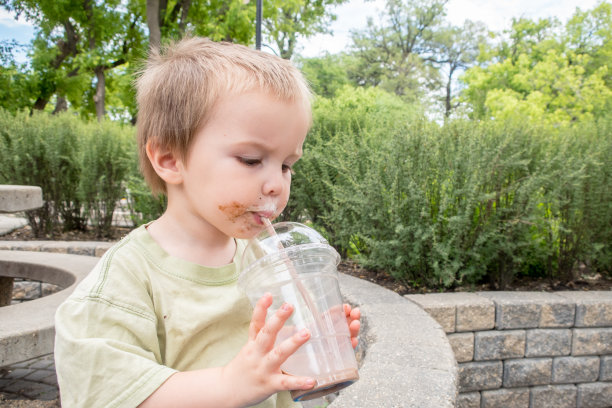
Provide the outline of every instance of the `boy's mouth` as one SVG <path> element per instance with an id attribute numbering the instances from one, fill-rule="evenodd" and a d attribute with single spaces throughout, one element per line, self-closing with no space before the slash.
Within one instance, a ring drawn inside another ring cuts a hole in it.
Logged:
<path id="1" fill-rule="evenodd" d="M 263 226 L 264 224 L 263 220 L 268 219 L 272 220 L 278 215 L 276 206 L 272 203 L 250 207 L 247 207 L 237 202 L 226 205 L 220 205 L 219 210 L 226 214 L 230 221 L 235 222 L 239 218 L 248 214 L 251 214 L 254 224 Z"/>
<path id="2" fill-rule="evenodd" d="M 260 225 L 264 225 L 263 219 L 272 219 L 276 217 L 276 206 L 272 203 L 261 206 L 254 207 L 247 210 L 252 212 L 254 216 L 256 223 Z"/>
<path id="3" fill-rule="evenodd" d="M 253 212 L 255 220 L 259 225 L 264 225 L 264 219 L 271 219 L 275 218 L 275 214 L 274 212 L 266 211 L 255 211 Z"/>

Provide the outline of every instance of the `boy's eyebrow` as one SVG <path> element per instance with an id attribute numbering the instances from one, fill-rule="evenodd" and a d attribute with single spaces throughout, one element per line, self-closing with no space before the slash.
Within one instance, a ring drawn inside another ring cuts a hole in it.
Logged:
<path id="1" fill-rule="evenodd" d="M 239 147 L 256 147 L 264 149 L 267 149 L 268 147 L 266 144 L 258 141 L 244 140 L 245 141 L 240 141 L 233 143 L 234 146 Z"/>
<path id="2" fill-rule="evenodd" d="M 248 147 L 254 147 L 263 150 L 270 150 L 270 148 L 267 144 L 257 141 L 243 140 L 245 141 L 240 141 L 233 144 L 235 148 Z M 303 150 L 301 146 L 292 154 L 295 156 L 299 158 L 303 154 Z"/>

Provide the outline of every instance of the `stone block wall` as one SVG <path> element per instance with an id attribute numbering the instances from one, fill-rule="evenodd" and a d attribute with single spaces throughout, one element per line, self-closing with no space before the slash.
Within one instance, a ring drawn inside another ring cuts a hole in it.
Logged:
<path id="1" fill-rule="evenodd" d="M 430 314 L 445 330 L 459 366 L 459 387 L 458 408 L 547 408 L 599 408 L 612 407 L 612 291 L 572 292 L 498 292 L 448 293 L 405 296 Z"/>

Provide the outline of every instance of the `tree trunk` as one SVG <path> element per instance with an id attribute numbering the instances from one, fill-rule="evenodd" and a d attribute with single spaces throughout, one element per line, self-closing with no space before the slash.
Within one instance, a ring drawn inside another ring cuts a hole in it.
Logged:
<path id="1" fill-rule="evenodd" d="M 66 111 L 68 108 L 68 104 L 66 99 L 64 96 L 58 95 L 54 111 L 51 113 L 54 114 L 54 115 L 58 113 Z"/>
<path id="2" fill-rule="evenodd" d="M 160 14 L 160 4 L 159 0 L 146 0 L 146 12 L 147 24 L 149 31 L 149 42 L 150 48 L 159 48 L 161 44 Z"/>
<path id="3" fill-rule="evenodd" d="M 75 28 L 71 22 L 68 20 L 63 23 L 64 29 L 64 37 L 57 40 L 56 45 L 59 51 L 54 60 L 49 63 L 52 70 L 57 70 L 69 56 L 76 56 L 78 52 L 77 45 L 79 38 Z M 38 96 L 33 106 L 33 110 L 44 110 L 49 100 L 55 92 L 57 87 L 55 81 L 47 89 Z"/>
<path id="4" fill-rule="evenodd" d="M 49 97 L 46 95 L 42 95 L 38 97 L 37 98 L 33 106 L 33 110 L 44 110 L 48 102 Z"/>
<path id="5" fill-rule="evenodd" d="M 179 30 L 182 36 L 184 34 L 186 26 L 189 9 L 191 4 L 191 0 L 184 0 L 183 3 L 181 10 L 181 18 L 179 24 Z"/>
<path id="6" fill-rule="evenodd" d="M 453 77 L 449 76 L 446 86 L 445 105 L 445 117 L 447 118 L 450 116 L 452 108 L 451 103 L 451 96 L 452 98 L 451 91 L 451 84 L 452 78 Z"/>
<path id="7" fill-rule="evenodd" d="M 96 92 L 93 99 L 94 99 L 97 119 L 100 121 L 104 118 L 105 112 L 105 70 L 103 66 L 99 66 L 94 69 L 97 81 L 96 86 Z"/>

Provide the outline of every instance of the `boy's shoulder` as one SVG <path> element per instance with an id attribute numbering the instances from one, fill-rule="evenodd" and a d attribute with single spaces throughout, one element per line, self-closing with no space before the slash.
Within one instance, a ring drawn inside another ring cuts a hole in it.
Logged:
<path id="1" fill-rule="evenodd" d="M 128 291 L 133 291 L 141 288 L 146 290 L 150 273 L 149 269 L 154 266 L 148 254 L 149 249 L 145 248 L 147 232 L 144 225 L 135 229 L 112 246 L 104 253 L 94 268 L 74 292 L 72 297 L 105 298 L 111 298 Z"/>
<path id="2" fill-rule="evenodd" d="M 155 248 L 147 244 L 148 234 L 144 225 L 138 227 L 109 248 L 100 259 L 97 268 L 102 268 L 105 272 L 113 268 L 127 269 L 133 271 L 140 270 L 146 264 L 152 262 L 148 259 L 151 258 L 150 253 Z M 135 266 L 140 268 L 134 269 Z"/>
<path id="3" fill-rule="evenodd" d="M 146 224 L 137 227 L 131 231 L 108 249 L 104 254 L 101 259 L 102 260 L 106 259 L 107 261 L 112 260 L 116 261 L 124 259 L 132 259 L 137 260 L 133 257 L 138 257 L 138 255 L 143 253 L 142 250 L 147 244 L 147 242 L 150 237 L 146 229 Z M 150 251 L 150 247 L 146 250 Z"/>

